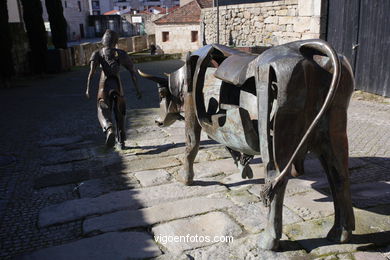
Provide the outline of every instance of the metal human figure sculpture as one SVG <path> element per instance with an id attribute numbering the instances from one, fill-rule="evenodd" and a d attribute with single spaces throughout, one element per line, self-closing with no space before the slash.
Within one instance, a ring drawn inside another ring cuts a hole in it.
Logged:
<path id="1" fill-rule="evenodd" d="M 268 222 L 260 242 L 262 248 L 276 250 L 282 234 L 282 214 L 285 189 L 290 175 L 294 177 L 304 174 L 304 158 L 309 151 L 318 156 L 327 175 L 334 202 L 335 214 L 334 225 L 328 233 L 327 239 L 343 243 L 348 242 L 355 227 L 349 184 L 348 157 L 348 142 L 346 129 L 348 104 L 354 88 L 354 80 L 351 66 L 345 57 L 338 55 L 327 42 L 317 39 L 289 43 L 271 48 L 258 55 L 248 54 L 217 44 L 208 45 L 188 55 L 185 65 L 165 78 L 155 76 L 140 72 L 141 76 L 148 78 L 158 83 L 160 99 L 160 119 L 155 122 L 162 126 L 168 126 L 181 117 L 180 113 L 185 110 L 186 150 L 184 158 L 184 170 L 178 173 L 177 178 L 188 186 L 193 183 L 194 173 L 193 164 L 199 148 L 201 130 L 205 131 L 209 137 L 226 146 L 241 172 L 242 177 L 252 178 L 252 171 L 248 163 L 256 155 L 261 155 L 264 166 L 266 180 L 260 195 L 264 204 L 269 207 Z"/>
<path id="2" fill-rule="evenodd" d="M 99 121 L 104 133 L 106 134 L 106 147 L 113 147 L 115 144 L 115 133 L 112 118 L 112 113 L 114 113 L 116 125 L 117 142 L 123 150 L 125 146 L 126 133 L 125 124 L 126 106 L 124 94 L 119 75 L 120 65 L 124 66 L 131 74 L 132 81 L 136 91 L 138 99 L 141 98 L 141 93 L 138 88 L 135 69 L 131 60 L 125 51 L 115 48 L 118 41 L 118 37 L 117 33 L 107 29 L 102 39 L 103 48 L 94 52 L 93 53 L 90 59 L 90 71 L 88 77 L 86 93 L 86 97 L 89 98 L 89 92 L 91 84 L 91 80 L 99 64 L 102 70 L 99 83 L 99 87 L 97 97 L 97 112 Z"/>

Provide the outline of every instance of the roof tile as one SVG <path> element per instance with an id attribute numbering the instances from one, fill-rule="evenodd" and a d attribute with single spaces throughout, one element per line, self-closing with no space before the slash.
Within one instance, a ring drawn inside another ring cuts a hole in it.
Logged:
<path id="1" fill-rule="evenodd" d="M 194 24 L 194 23 L 198 24 L 200 21 L 201 8 L 205 8 L 209 6 L 210 5 L 211 7 L 212 0 L 195 0 L 191 2 L 174 10 L 170 13 L 160 18 L 153 22 L 159 25 L 162 24 Z"/>

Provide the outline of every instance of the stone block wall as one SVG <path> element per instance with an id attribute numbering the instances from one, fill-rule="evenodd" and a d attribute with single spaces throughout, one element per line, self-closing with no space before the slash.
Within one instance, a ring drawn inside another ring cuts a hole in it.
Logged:
<path id="1" fill-rule="evenodd" d="M 74 66 L 84 66 L 89 64 L 89 60 L 93 52 L 98 49 L 102 47 L 101 43 L 99 42 L 97 43 L 84 43 L 80 45 L 76 45 L 69 48 L 70 49 L 69 53 L 71 61 L 70 63 Z M 118 48 L 123 50 L 127 52 L 137 52 L 145 50 L 149 48 L 148 42 L 155 42 L 155 38 L 154 35 L 143 35 L 141 36 L 137 36 L 125 38 L 120 38 L 118 41 Z"/>
<path id="2" fill-rule="evenodd" d="M 131 52 L 133 51 L 133 47 L 131 38 L 119 38 L 118 43 L 118 48 L 123 50 L 127 52 Z"/>
<path id="3" fill-rule="evenodd" d="M 147 43 L 147 37 L 144 35 L 140 35 L 142 36 L 137 36 L 131 37 L 133 42 L 133 50 L 136 51 L 140 51 L 148 48 Z"/>
<path id="4" fill-rule="evenodd" d="M 269 46 L 278 45 L 297 40 L 323 37 L 324 19 L 321 19 L 325 8 L 322 8 L 325 0 L 282 0 L 278 1 L 269 1 L 260 3 L 223 6 L 219 7 L 219 43 L 232 46 Z M 207 44 L 213 43 L 217 43 L 217 13 L 216 8 L 207 8 L 202 10 L 201 19 L 203 23 L 203 36 Z"/>

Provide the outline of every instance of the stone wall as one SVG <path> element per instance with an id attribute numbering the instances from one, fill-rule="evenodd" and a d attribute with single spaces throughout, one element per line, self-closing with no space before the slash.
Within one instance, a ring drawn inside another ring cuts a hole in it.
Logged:
<path id="1" fill-rule="evenodd" d="M 277 45 L 297 40 L 315 38 L 323 38 L 324 34 L 320 25 L 327 22 L 320 18 L 322 13 L 326 8 L 321 8 L 324 4 L 324 0 L 281 0 L 250 4 L 231 5 L 219 7 L 219 43 L 232 46 L 270 46 Z M 208 44 L 217 42 L 217 13 L 216 8 L 207 8 L 202 10 L 201 19 L 203 22 L 203 26 L 205 42 Z"/>
<path id="2" fill-rule="evenodd" d="M 100 42 L 98 43 L 84 43 L 80 45 L 76 45 L 69 48 L 72 66 L 83 66 L 88 65 L 90 57 L 94 51 L 102 47 Z M 154 35 L 143 35 L 141 36 L 137 36 L 125 38 L 120 38 L 118 42 L 118 48 L 123 50 L 127 52 L 137 52 L 149 49 L 149 43 L 156 41 Z"/>

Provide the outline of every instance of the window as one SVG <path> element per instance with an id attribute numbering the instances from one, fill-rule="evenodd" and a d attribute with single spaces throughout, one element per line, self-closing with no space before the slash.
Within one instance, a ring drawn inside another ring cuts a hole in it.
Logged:
<path id="1" fill-rule="evenodd" d="M 80 13 L 82 11 L 81 4 L 81 2 L 80 1 L 76 2 L 78 3 L 78 8 Z"/>
<path id="2" fill-rule="evenodd" d="M 113 20 L 109 20 L 108 23 L 108 27 L 109 29 L 114 31 L 115 29 L 115 21 Z"/>
<path id="3" fill-rule="evenodd" d="M 162 42 L 166 42 L 169 41 L 169 32 L 162 32 Z"/>
<path id="4" fill-rule="evenodd" d="M 93 1 L 92 4 L 92 8 L 95 9 L 99 9 L 100 7 L 100 3 L 97 1 Z"/>
<path id="5" fill-rule="evenodd" d="M 67 8 L 67 1 L 64 1 L 64 7 Z"/>
<path id="6" fill-rule="evenodd" d="M 191 42 L 197 42 L 198 40 L 198 31 L 191 31 Z"/>

